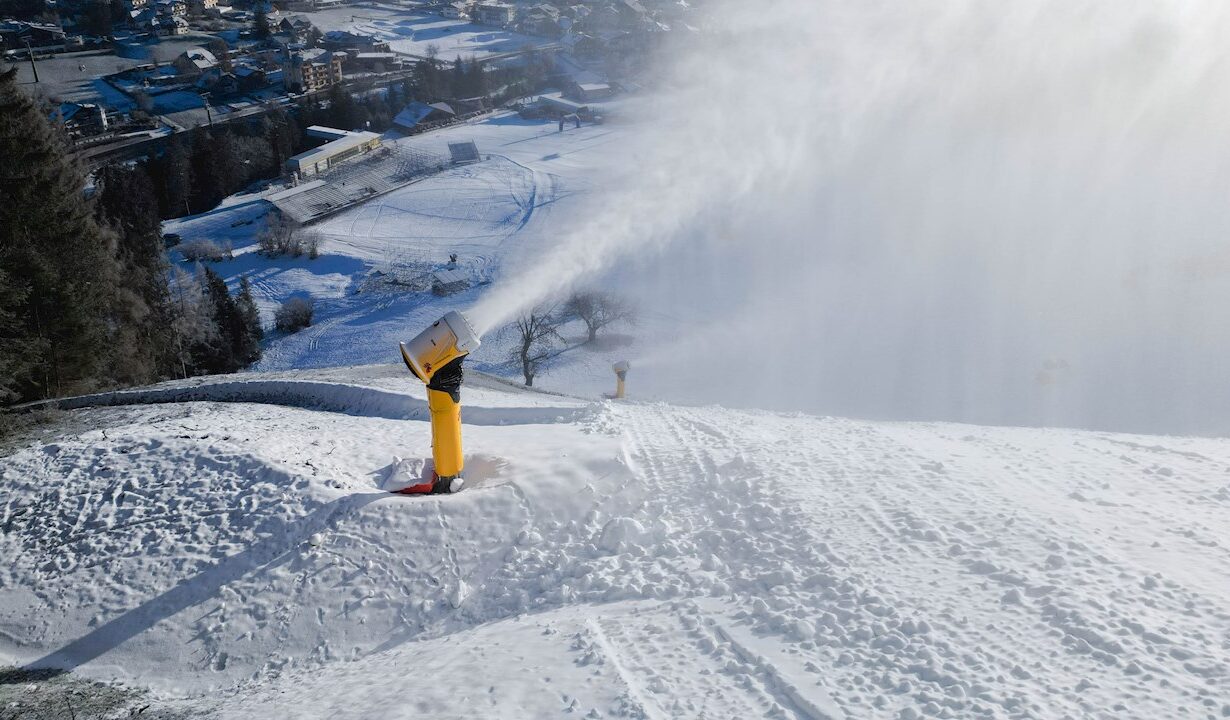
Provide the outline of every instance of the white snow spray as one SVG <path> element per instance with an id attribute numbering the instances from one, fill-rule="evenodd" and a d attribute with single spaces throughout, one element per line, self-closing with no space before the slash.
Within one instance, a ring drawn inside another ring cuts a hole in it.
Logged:
<path id="1" fill-rule="evenodd" d="M 1131 0 L 1041 0 L 1037 2 L 778 0 L 711 5 L 694 42 L 674 56 L 613 181 L 572 233 L 539 264 L 501 281 L 469 314 L 483 331 L 581 279 L 599 276 L 681 321 L 653 341 L 661 344 L 637 385 L 673 399 L 872 417 L 1205 433 L 1230 432 L 1230 373 L 1224 369 L 1230 353 L 1230 136 L 1222 127 L 1230 112 L 1230 7 L 1220 2 L 1161 3 Z"/>

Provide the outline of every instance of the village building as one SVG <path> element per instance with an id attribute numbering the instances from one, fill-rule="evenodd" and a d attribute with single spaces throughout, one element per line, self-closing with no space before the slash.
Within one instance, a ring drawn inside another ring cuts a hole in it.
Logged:
<path id="1" fill-rule="evenodd" d="M 69 136 L 75 139 L 99 134 L 106 131 L 108 124 L 105 109 L 98 105 L 66 102 L 60 104 L 51 114 L 51 120 L 62 125 Z"/>
<path id="2" fill-rule="evenodd" d="M 422 131 L 425 127 L 450 122 L 456 117 L 456 113 L 450 105 L 442 102 L 429 105 L 418 101 L 410 103 L 394 117 L 393 122 L 394 127 L 402 132 L 411 133 Z"/>
<path id="3" fill-rule="evenodd" d="M 176 58 L 173 64 L 179 74 L 187 76 L 198 76 L 206 71 L 215 67 L 220 63 L 210 50 L 198 47 L 188 49 Z"/>
<path id="4" fill-rule="evenodd" d="M 301 178 L 316 175 L 344 161 L 372 151 L 381 146 L 381 137 L 378 133 L 348 131 L 320 126 L 311 126 L 306 131 L 309 136 L 330 140 L 325 144 L 294 156 L 286 162 L 287 169 L 297 174 Z"/>
<path id="5" fill-rule="evenodd" d="M 293 0 L 287 4 L 287 9 L 297 12 L 312 12 L 326 9 L 339 7 L 344 4 L 343 0 Z"/>
<path id="6" fill-rule="evenodd" d="M 320 43 L 321 47 L 329 50 L 362 53 L 386 53 L 391 51 L 389 43 L 372 36 L 358 34 L 339 30 L 326 32 L 321 38 Z"/>
<path id="7" fill-rule="evenodd" d="M 267 70 L 254 63 L 234 63 L 233 72 L 242 92 L 251 92 L 266 87 L 270 82 Z"/>
<path id="8" fill-rule="evenodd" d="M 517 25 L 519 31 L 527 34 L 548 37 L 559 37 L 563 31 L 560 21 L 561 17 L 560 11 L 552 5 L 541 3 L 524 10 L 519 14 Z"/>
<path id="9" fill-rule="evenodd" d="M 570 32 L 561 39 L 561 43 L 568 53 L 579 60 L 596 60 L 602 57 L 606 49 L 606 43 L 597 37 L 587 33 L 575 32 Z"/>
<path id="10" fill-rule="evenodd" d="M 494 2 L 485 2 L 475 4 L 470 12 L 470 17 L 478 24 L 500 27 L 509 26 L 515 18 L 516 12 L 515 6 L 506 3 Z"/>
<path id="11" fill-rule="evenodd" d="M 306 16 L 298 14 L 282 16 L 277 22 L 275 28 L 276 32 L 296 38 L 305 38 L 310 34 L 313 28 L 313 24 Z"/>
<path id="12" fill-rule="evenodd" d="M 155 0 L 154 7 L 159 17 L 186 17 L 188 13 L 188 5 L 186 0 Z"/>
<path id="13" fill-rule="evenodd" d="M 217 8 L 218 4 L 217 0 L 188 0 L 188 9 L 190 14 L 195 16 L 216 15 L 218 12 Z"/>
<path id="14" fill-rule="evenodd" d="M 360 52 L 353 55 L 351 64 L 357 71 L 381 73 L 402 69 L 404 64 L 402 56 L 391 52 Z"/>
<path id="15" fill-rule="evenodd" d="M 62 28 L 52 24 L 11 20 L 0 21 L 0 41 L 5 49 L 24 49 L 27 43 L 33 48 L 62 45 L 66 42 L 66 34 Z"/>
<path id="16" fill-rule="evenodd" d="M 440 6 L 440 13 L 443 17 L 451 19 L 469 19 L 470 4 L 465 2 L 447 2 Z"/>
<path id="17" fill-rule="evenodd" d="M 590 103 L 611 97 L 614 93 L 612 86 L 606 83 L 590 82 L 572 82 L 568 86 L 563 95 L 567 99 L 582 103 Z"/>
<path id="18" fill-rule="evenodd" d="M 342 64 L 346 54 L 314 48 L 289 52 L 283 66 L 283 83 L 288 91 L 304 93 L 319 90 L 342 80 Z"/>

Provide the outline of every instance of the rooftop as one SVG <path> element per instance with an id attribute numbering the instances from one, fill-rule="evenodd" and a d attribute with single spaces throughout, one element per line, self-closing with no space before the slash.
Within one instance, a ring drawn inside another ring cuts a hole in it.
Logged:
<path id="1" fill-rule="evenodd" d="M 291 157 L 288 162 L 300 166 L 310 165 L 344 151 L 381 138 L 378 133 L 363 131 L 358 132 L 342 131 L 346 133 L 344 136 L 318 147 Z"/>

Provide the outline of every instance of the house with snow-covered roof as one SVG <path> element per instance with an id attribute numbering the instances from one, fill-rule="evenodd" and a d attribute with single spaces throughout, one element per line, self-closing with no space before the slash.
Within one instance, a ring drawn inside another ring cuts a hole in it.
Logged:
<path id="1" fill-rule="evenodd" d="M 498 27 L 504 27 L 512 23 L 516 15 L 516 7 L 508 3 L 496 2 L 481 2 L 474 5 L 470 12 L 470 17 L 475 23 Z"/>
<path id="2" fill-rule="evenodd" d="M 219 62 L 212 52 L 204 48 L 196 47 L 187 50 L 177 57 L 173 64 L 178 72 L 183 75 L 196 76 L 217 66 Z"/>
<path id="3" fill-rule="evenodd" d="M 416 101 L 410 103 L 394 117 L 393 124 L 395 128 L 404 132 L 417 132 L 424 126 L 429 124 L 449 121 L 456 117 L 456 113 L 451 106 L 444 102 L 429 104 Z"/>
<path id="4" fill-rule="evenodd" d="M 62 125 L 70 137 L 76 138 L 86 136 L 95 135 L 104 132 L 108 126 L 105 109 L 99 105 L 84 103 L 65 102 L 60 104 L 50 115 L 51 120 Z"/>

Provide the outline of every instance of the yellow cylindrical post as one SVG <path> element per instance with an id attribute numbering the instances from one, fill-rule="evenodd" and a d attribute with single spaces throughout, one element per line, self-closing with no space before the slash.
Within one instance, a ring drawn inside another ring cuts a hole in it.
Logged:
<path id="1" fill-rule="evenodd" d="M 453 400 L 449 393 L 428 388 L 427 392 L 432 434 L 432 449 L 436 474 L 440 480 L 449 480 L 461 475 L 464 468 L 464 461 L 461 438 L 461 426 L 460 403 Z"/>
<path id="2" fill-rule="evenodd" d="M 625 397 L 625 384 L 627 372 L 630 368 L 630 363 L 625 360 L 616 363 L 612 366 L 617 378 L 617 386 L 614 398 L 620 399 Z"/>

